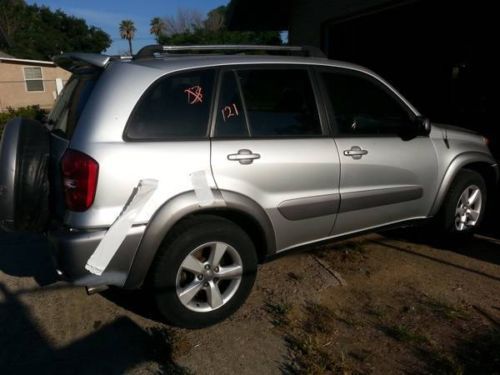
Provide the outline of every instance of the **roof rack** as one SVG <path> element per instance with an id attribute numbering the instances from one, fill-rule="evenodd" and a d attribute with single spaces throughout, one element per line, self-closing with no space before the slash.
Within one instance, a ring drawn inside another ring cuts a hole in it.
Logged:
<path id="1" fill-rule="evenodd" d="M 167 55 L 178 52 L 205 52 L 209 53 L 220 52 L 233 53 L 256 52 L 267 52 L 279 54 L 291 55 L 295 54 L 308 57 L 326 57 L 322 51 L 319 48 L 310 46 L 284 46 L 262 45 L 195 45 L 179 46 L 149 45 L 142 48 L 134 57 L 134 59 L 138 59 L 155 57 L 159 55 Z"/>

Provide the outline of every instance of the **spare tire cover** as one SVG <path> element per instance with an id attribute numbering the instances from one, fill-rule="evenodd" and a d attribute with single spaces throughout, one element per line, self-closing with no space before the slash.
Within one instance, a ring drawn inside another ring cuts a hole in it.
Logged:
<path id="1" fill-rule="evenodd" d="M 16 118 L 6 124 L 0 143 L 0 226 L 6 230 L 33 231 L 44 231 L 49 219 L 49 156 L 50 133 L 46 127 L 34 120 Z"/>

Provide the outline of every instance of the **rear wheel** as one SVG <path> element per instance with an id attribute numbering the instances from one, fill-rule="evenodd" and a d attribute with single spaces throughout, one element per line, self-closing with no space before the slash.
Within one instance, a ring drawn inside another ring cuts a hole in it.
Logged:
<path id="1" fill-rule="evenodd" d="M 257 258 L 255 248 L 247 233 L 231 221 L 215 216 L 204 215 L 186 220 L 177 227 L 162 247 L 152 273 L 152 286 L 156 302 L 159 310 L 168 322 L 174 325 L 186 328 L 202 328 L 216 323 L 228 317 L 242 305 L 251 291 L 256 276 Z"/>
<path id="2" fill-rule="evenodd" d="M 452 186 L 449 191 L 443 206 L 441 217 L 442 222 L 442 226 L 446 233 L 456 236 L 472 235 L 478 229 L 484 216 L 487 196 L 487 188 L 483 177 L 475 171 L 464 169 L 459 172 L 454 181 Z"/>

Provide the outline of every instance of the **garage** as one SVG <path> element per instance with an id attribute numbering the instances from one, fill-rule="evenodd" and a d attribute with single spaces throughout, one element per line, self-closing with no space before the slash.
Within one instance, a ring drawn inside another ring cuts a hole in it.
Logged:
<path id="1" fill-rule="evenodd" d="M 495 13 L 492 3 L 482 1 L 471 4 L 467 2 L 441 1 L 386 1 L 380 0 L 348 1 L 344 0 L 332 1 L 277 0 L 265 1 L 233 0 L 230 6 L 229 27 L 236 30 L 287 30 L 290 45 L 312 45 L 321 48 L 329 58 L 354 62 L 374 70 L 394 85 L 424 114 L 436 122 L 449 123 L 478 131 L 490 139 L 490 147 L 497 158 L 500 154 L 498 136 L 498 131 L 493 114 L 493 80 L 490 72 L 494 71 L 493 47 L 496 43 L 498 28 L 493 19 Z"/>

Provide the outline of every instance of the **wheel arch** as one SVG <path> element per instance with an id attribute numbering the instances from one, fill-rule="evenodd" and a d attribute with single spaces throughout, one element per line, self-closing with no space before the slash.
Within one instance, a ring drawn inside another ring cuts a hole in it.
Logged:
<path id="1" fill-rule="evenodd" d="M 226 218 L 234 222 L 245 230 L 253 240 L 258 253 L 259 261 L 263 261 L 267 257 L 275 253 L 276 247 L 274 232 L 271 221 L 263 209 L 254 201 L 247 197 L 237 193 L 228 191 L 214 191 L 215 203 L 205 207 L 200 207 L 194 191 L 185 192 L 169 200 L 158 209 L 148 224 L 131 266 L 124 288 L 131 289 L 139 288 L 145 280 L 162 243 L 174 227 L 185 219 L 194 215 L 214 215 Z"/>
<path id="2" fill-rule="evenodd" d="M 491 155 L 485 153 L 475 152 L 467 152 L 459 155 L 454 158 L 448 167 L 442 180 L 435 200 L 429 215 L 431 217 L 437 215 L 452 184 L 460 170 L 465 169 L 473 170 L 481 174 L 487 185 L 488 192 L 491 192 L 495 187 L 498 182 L 499 174 L 498 165 Z"/>

